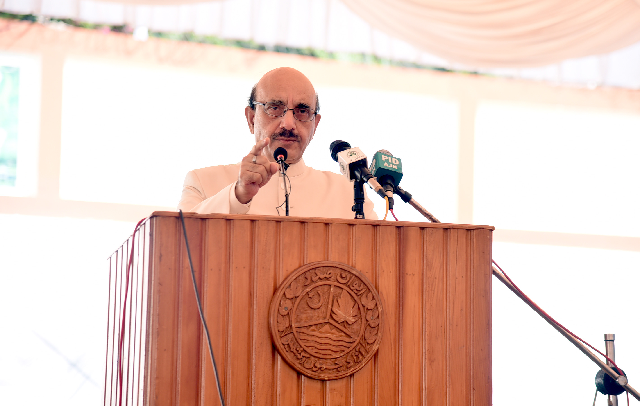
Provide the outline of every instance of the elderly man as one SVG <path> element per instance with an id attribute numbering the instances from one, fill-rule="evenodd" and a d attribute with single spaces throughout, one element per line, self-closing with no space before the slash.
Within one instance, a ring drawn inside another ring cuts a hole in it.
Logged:
<path id="1" fill-rule="evenodd" d="M 290 215 L 307 217 L 354 218 L 353 205 L 353 184 L 341 175 L 330 172 L 316 170 L 305 165 L 302 156 L 313 137 L 320 120 L 318 97 L 310 81 L 300 72 L 291 68 L 277 68 L 265 74 L 252 90 L 245 114 L 250 131 L 255 137 L 256 143 L 239 164 L 209 167 L 190 171 L 186 177 L 178 209 L 200 213 L 284 215 L 285 185 L 290 191 Z M 280 175 L 273 154 L 278 147 L 284 147 L 288 153 L 286 161 L 288 165 L 285 179 Z M 377 219 L 372 202 L 366 198 L 364 209 L 366 219 Z"/>

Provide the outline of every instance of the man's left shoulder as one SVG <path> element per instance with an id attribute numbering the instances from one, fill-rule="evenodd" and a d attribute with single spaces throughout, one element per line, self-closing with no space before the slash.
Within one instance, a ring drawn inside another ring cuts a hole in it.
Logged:
<path id="1" fill-rule="evenodd" d="M 328 183 L 333 184 L 339 187 L 349 187 L 352 183 L 342 175 L 334 172 L 314 169 L 315 168 L 308 167 L 309 175 L 315 179 L 323 180 Z"/>
<path id="2" fill-rule="evenodd" d="M 324 170 L 320 170 L 307 166 L 308 170 L 312 173 L 313 173 L 331 178 L 341 178 L 345 180 L 347 180 L 343 175 L 330 171 Z"/>

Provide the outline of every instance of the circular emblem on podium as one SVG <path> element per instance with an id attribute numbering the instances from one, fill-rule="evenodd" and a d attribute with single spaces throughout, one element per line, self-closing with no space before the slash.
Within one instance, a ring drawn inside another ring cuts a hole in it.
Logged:
<path id="1" fill-rule="evenodd" d="M 326 261 L 307 264 L 294 271 L 278 288 L 272 299 L 270 309 L 270 328 L 273 341 L 278 351 L 288 364 L 301 373 L 314 379 L 327 380 L 338 379 L 353 374 L 364 366 L 376 352 L 381 340 L 382 305 L 378 294 L 368 279 L 356 269 L 341 263 Z"/>

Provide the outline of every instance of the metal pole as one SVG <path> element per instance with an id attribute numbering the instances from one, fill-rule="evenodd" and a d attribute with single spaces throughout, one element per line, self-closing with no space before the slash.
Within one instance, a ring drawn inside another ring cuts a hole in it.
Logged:
<path id="1" fill-rule="evenodd" d="M 606 356 L 615 363 L 615 347 L 614 342 L 615 338 L 615 334 L 604 334 L 605 345 L 606 351 Z M 618 397 L 615 395 L 609 395 L 609 405 L 614 406 L 618 406 Z M 612 367 L 613 365 L 608 359 L 606 364 Z"/>

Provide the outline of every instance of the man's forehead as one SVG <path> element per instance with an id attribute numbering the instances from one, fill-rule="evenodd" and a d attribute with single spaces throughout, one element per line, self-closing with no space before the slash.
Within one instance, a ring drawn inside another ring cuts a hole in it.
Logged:
<path id="1" fill-rule="evenodd" d="M 315 100 L 315 91 L 311 83 L 302 73 L 290 68 L 281 68 L 268 73 L 259 81 L 256 89 L 258 98 L 262 100 L 271 102 L 278 101 L 282 102 L 286 104 L 291 100 L 294 104 L 302 104 L 313 105 Z"/>
<path id="2" fill-rule="evenodd" d="M 315 93 L 313 88 L 308 89 L 292 86 L 280 86 L 276 87 L 272 86 L 259 86 L 257 88 L 257 97 L 266 102 L 282 102 L 286 104 L 291 100 L 295 104 L 303 103 L 304 104 L 313 105 L 315 100 Z"/>

